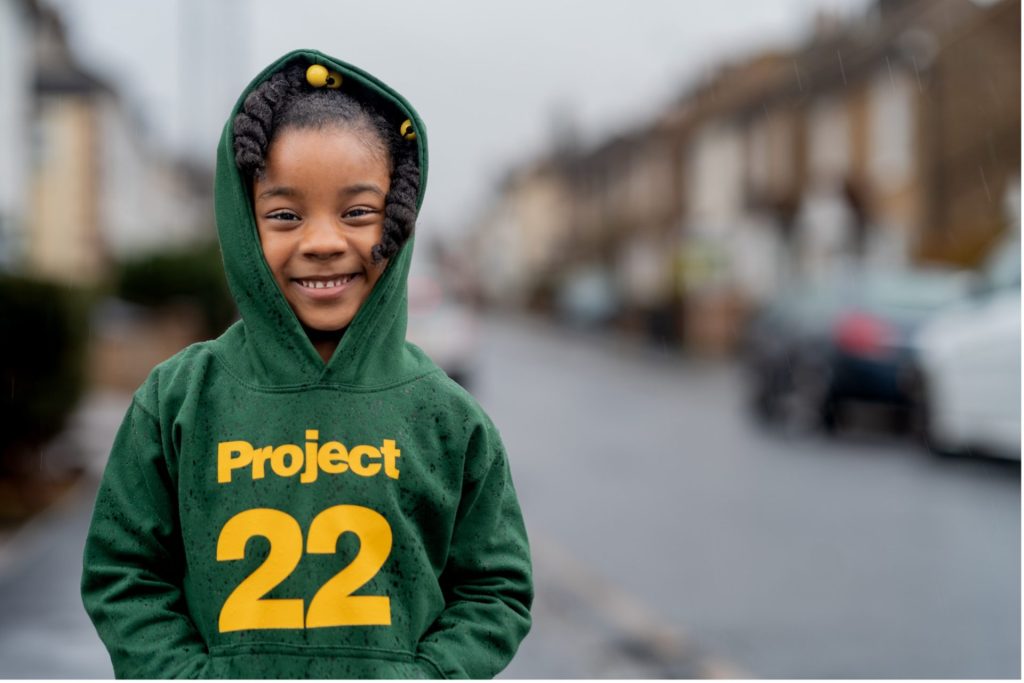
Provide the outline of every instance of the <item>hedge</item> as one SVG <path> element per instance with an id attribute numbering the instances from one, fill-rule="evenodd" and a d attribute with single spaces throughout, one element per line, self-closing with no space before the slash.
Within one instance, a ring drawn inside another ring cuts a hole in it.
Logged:
<path id="1" fill-rule="evenodd" d="M 157 252 L 126 260 L 119 264 L 116 279 L 116 287 L 119 298 L 145 306 L 158 307 L 173 303 L 186 303 L 196 306 L 202 314 L 206 333 L 210 338 L 219 335 L 236 318 L 236 308 L 227 286 L 218 245 L 214 242 L 200 245 Z"/>
<path id="2" fill-rule="evenodd" d="M 86 378 L 86 353 L 88 337 L 88 315 L 90 302 L 87 294 L 57 284 L 16 276 L 0 274 L 0 472 L 16 469 L 43 443 L 59 433 L 83 392 Z"/>

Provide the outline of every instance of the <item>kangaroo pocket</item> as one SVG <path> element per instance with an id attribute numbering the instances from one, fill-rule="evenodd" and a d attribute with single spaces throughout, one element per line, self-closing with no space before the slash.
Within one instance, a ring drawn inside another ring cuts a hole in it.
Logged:
<path id="1" fill-rule="evenodd" d="M 320 648 L 298 651 L 291 648 L 281 648 L 277 652 L 263 646 L 258 652 L 248 652 L 234 648 L 221 650 L 213 648 L 207 668 L 203 672 L 202 678 L 255 679 L 421 679 L 442 678 L 441 674 L 426 660 L 409 653 L 337 648 Z"/>

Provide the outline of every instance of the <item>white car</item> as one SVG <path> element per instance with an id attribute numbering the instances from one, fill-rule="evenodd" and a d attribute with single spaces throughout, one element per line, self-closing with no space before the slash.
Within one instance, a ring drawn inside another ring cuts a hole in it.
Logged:
<path id="1" fill-rule="evenodd" d="M 938 316 L 920 329 L 915 339 L 920 373 L 917 385 L 918 427 L 928 446 L 938 453 L 964 453 L 976 448 L 987 454 L 1021 460 L 1021 348 L 1020 241 L 1010 239 L 993 255 L 978 280 L 978 285 L 969 300 Z"/>
<path id="2" fill-rule="evenodd" d="M 408 312 L 407 339 L 418 346 L 454 380 L 468 389 L 472 383 L 476 366 L 479 346 L 476 316 L 470 308 L 459 301 L 447 288 L 433 267 L 415 262 L 408 281 Z"/>

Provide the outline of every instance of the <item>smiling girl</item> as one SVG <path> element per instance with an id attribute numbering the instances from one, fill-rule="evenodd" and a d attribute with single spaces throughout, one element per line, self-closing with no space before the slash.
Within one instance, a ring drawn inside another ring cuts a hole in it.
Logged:
<path id="1" fill-rule="evenodd" d="M 530 626 L 531 568 L 526 534 L 500 435 L 478 403 L 406 340 L 406 284 L 427 168 L 426 129 L 404 98 L 367 73 L 314 50 L 287 54 L 258 75 L 239 99 L 219 146 L 215 194 L 218 229 L 227 276 L 242 318 L 216 340 L 193 345 L 157 367 L 136 394 L 114 445 L 98 496 L 86 547 L 83 577 L 83 601 L 108 649 L 118 677 L 360 678 L 491 677 L 507 665 Z"/>

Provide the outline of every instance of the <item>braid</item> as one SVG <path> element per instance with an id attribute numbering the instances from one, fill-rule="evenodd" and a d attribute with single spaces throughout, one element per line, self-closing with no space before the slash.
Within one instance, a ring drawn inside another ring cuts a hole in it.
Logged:
<path id="1" fill-rule="evenodd" d="M 300 83 L 296 80 L 301 77 L 301 67 L 295 65 L 273 75 L 250 92 L 234 122 L 234 137 L 233 144 L 237 166 L 247 175 L 259 178 L 265 167 L 265 159 L 279 113 L 283 106 L 290 98 L 298 93 Z"/>
<path id="2" fill-rule="evenodd" d="M 276 133 L 286 127 L 319 128 L 331 125 L 344 125 L 363 130 L 376 139 L 391 165 L 391 184 L 385 201 L 384 222 L 381 243 L 374 246 L 372 254 L 375 261 L 391 259 L 413 232 L 416 220 L 420 177 L 416 145 L 411 145 L 397 133 L 398 127 L 379 112 L 387 107 L 370 92 L 360 99 L 346 92 L 326 89 L 315 89 L 307 84 L 305 76 L 306 64 L 296 62 L 273 74 L 249 93 L 233 122 L 235 162 L 240 171 L 251 179 L 260 178 L 265 169 L 267 151 Z"/>
<path id="3" fill-rule="evenodd" d="M 392 154 L 396 157 L 391 179 L 391 185 L 386 199 L 382 240 L 373 250 L 374 261 L 391 258 L 413 233 L 417 216 L 417 204 L 420 180 L 415 148 L 409 150 L 407 147 Z"/>

